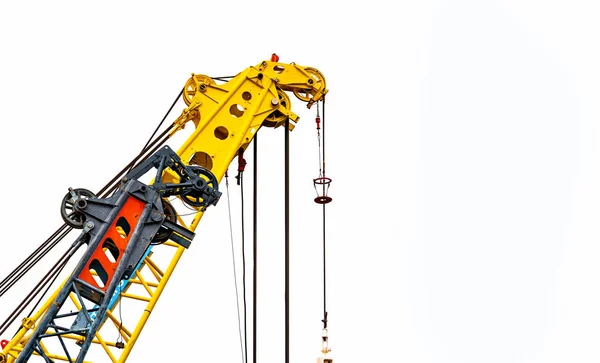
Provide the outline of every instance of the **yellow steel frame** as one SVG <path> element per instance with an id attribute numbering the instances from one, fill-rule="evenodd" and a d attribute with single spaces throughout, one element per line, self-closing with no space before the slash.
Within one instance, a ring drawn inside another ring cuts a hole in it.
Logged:
<path id="1" fill-rule="evenodd" d="M 184 100 L 188 106 L 174 122 L 173 134 L 181 130 L 192 120 L 195 129 L 176 152 L 185 163 L 200 165 L 210 170 L 220 182 L 230 163 L 241 150 L 245 150 L 261 126 L 278 127 L 283 125 L 286 119 L 292 121 L 288 123 L 290 130 L 299 119 L 291 110 L 290 104 L 282 96 L 282 92 L 291 92 L 309 107 L 323 98 L 327 92 L 324 76 L 314 68 L 269 61 L 264 61 L 256 66 L 249 67 L 224 84 L 219 85 L 209 77 L 193 74 L 185 85 Z M 152 249 L 119 297 L 119 301 L 107 313 L 106 320 L 98 331 L 92 344 L 108 362 L 125 362 L 185 250 L 179 245 L 169 241 Z M 37 322 L 42 318 L 57 296 L 60 288 L 31 316 L 24 318 L 18 332 L 0 353 L 0 363 L 16 361 Z M 141 311 L 136 319 L 130 317 L 135 324 L 127 325 L 115 315 L 115 308 L 124 300 L 138 301 Z M 194 232 L 204 213 L 199 210 L 188 224 L 179 217 L 178 222 Z M 44 353 L 55 361 L 69 361 L 66 356 L 54 353 L 52 348 L 43 346 Z M 178 175 L 167 170 L 162 178 L 166 182 L 178 182 Z M 72 292 L 70 300 L 77 310 L 82 308 Z M 124 341 L 114 341 L 114 331 L 119 332 Z M 67 335 L 66 339 L 81 340 L 79 335 Z M 154 259 L 159 254 L 164 255 L 169 262 Z M 109 330 L 113 339 L 107 339 Z M 273 122 L 264 123 L 267 119 Z"/>

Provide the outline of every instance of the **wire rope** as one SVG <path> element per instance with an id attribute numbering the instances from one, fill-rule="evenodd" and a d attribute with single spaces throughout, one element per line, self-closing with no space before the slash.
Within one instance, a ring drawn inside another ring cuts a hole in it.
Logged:
<path id="1" fill-rule="evenodd" d="M 235 290 L 237 311 L 238 328 L 239 334 L 240 346 L 242 361 L 243 362 L 245 361 L 244 346 L 243 342 L 242 333 L 239 300 L 239 296 L 237 280 L 237 272 L 235 260 L 235 253 L 233 232 L 232 221 L 231 209 L 229 189 L 229 184 L 227 175 L 225 176 L 226 182 L 226 190 L 228 206 L 229 224 L 230 240 L 231 246 L 232 260 Z"/>

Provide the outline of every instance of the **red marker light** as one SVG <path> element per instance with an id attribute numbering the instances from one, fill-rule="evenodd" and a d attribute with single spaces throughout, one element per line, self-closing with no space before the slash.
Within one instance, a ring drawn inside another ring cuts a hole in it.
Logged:
<path id="1" fill-rule="evenodd" d="M 277 54 L 273 53 L 271 57 L 271 61 L 274 62 L 278 62 L 279 60 L 279 56 Z"/>

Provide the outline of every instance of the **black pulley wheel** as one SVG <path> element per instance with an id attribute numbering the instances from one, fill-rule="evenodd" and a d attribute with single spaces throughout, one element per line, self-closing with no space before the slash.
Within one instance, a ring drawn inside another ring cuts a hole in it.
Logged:
<path id="1" fill-rule="evenodd" d="M 191 168 L 193 173 L 199 178 L 194 180 L 194 187 L 188 188 L 181 193 L 181 199 L 186 204 L 193 207 L 207 207 L 205 199 L 205 191 L 208 187 L 218 191 L 218 183 L 214 175 L 209 171 L 199 166 L 192 165 L 188 167 Z M 184 176 L 181 182 L 188 182 L 191 178 L 188 176 Z"/>
<path id="2" fill-rule="evenodd" d="M 95 198 L 95 194 L 87 189 L 80 188 L 74 189 L 66 194 L 63 199 L 61 205 L 61 216 L 65 223 L 70 226 L 77 229 L 82 229 L 85 222 L 85 215 L 76 209 L 76 205 L 80 208 L 85 208 L 87 205 L 87 200 L 90 198 Z"/>
<path id="3" fill-rule="evenodd" d="M 175 223 L 177 219 L 176 210 L 168 200 L 162 198 L 162 202 L 163 212 L 166 220 Z M 151 244 L 158 244 L 166 242 L 170 237 L 173 232 L 169 229 L 163 226 L 161 226 L 158 231 L 152 239 Z"/>

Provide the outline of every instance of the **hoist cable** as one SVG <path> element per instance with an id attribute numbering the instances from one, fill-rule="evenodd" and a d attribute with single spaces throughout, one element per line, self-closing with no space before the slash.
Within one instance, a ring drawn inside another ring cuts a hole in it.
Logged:
<path id="1" fill-rule="evenodd" d="M 233 76 L 226 76 L 222 77 L 209 77 L 212 78 L 213 80 L 224 81 L 222 82 L 227 82 L 233 78 L 235 77 Z"/>
<path id="2" fill-rule="evenodd" d="M 33 265 L 47 254 L 49 251 L 60 239 L 53 242 L 53 239 L 67 228 L 70 230 L 72 229 L 65 224 L 58 229 L 41 245 L 29 256 L 0 282 L 0 297 L 22 277 L 26 272 L 30 270 Z M 35 256 L 41 253 L 41 256 Z"/>
<path id="3" fill-rule="evenodd" d="M 243 173 L 241 173 L 239 178 L 240 182 L 241 206 L 241 224 L 242 264 L 242 280 L 243 286 L 242 290 L 243 302 L 244 329 L 244 362 L 247 363 L 247 320 L 246 318 L 247 314 L 246 291 L 246 273 L 245 250 L 245 229 L 244 200 L 244 194 Z"/>
<path id="4" fill-rule="evenodd" d="M 18 275 L 19 276 L 16 280 L 20 279 L 25 273 L 20 273 L 20 270 L 24 269 L 27 264 L 34 260 L 37 254 L 44 250 L 43 254 L 35 260 L 35 264 L 50 251 L 44 248 L 49 245 L 55 246 L 57 241 L 52 242 L 53 238 L 63 231 L 66 227 L 70 231 L 72 228 L 65 224 L 64 224 L 56 231 L 26 259 L 5 278 L 0 283 L 0 297 L 8 290 L 3 287 L 9 283 L 11 279 L 11 286 L 15 284 L 14 276 Z M 128 168 L 132 167 L 139 158 L 146 154 L 150 147 L 150 146 L 154 146 L 153 152 L 154 151 L 164 144 L 169 137 L 165 136 L 173 126 L 172 124 L 168 129 L 163 132 L 159 137 L 152 142 L 148 141 L 141 152 L 124 168 L 102 189 L 96 195 L 101 195 L 108 190 L 108 195 L 115 187 L 110 188 L 110 186 L 122 176 Z M 178 100 L 176 99 L 163 119 L 160 124 L 162 124 Z M 178 96 L 178 99 L 182 95 L 183 89 Z M 26 269 L 26 273 L 31 267 L 31 266 Z M 159 140 L 161 142 L 155 146 L 155 145 Z M 156 130 L 153 134 L 153 137 L 156 133 Z"/>
<path id="5" fill-rule="evenodd" d="M 46 245 L 43 254 L 40 255 L 29 261 L 27 265 L 23 267 L 21 272 L 8 283 L 4 287 L 0 292 L 0 296 L 4 295 L 9 289 L 13 286 L 30 270 L 34 267 L 37 262 L 38 262 L 54 248 L 70 230 L 63 232 L 63 233 L 60 237 L 55 240 L 50 244 Z"/>
<path id="6" fill-rule="evenodd" d="M 49 283 L 46 283 L 46 289 L 37 302 L 32 308 L 28 316 L 31 316 L 34 312 L 36 308 L 40 304 L 43 297 L 48 291 L 51 286 L 56 280 L 73 255 L 79 248 L 83 243 L 79 240 L 72 245 L 69 249 L 61 258 L 62 262 L 55 265 L 56 267 L 52 269 L 52 281 L 49 281 Z"/>
<path id="7" fill-rule="evenodd" d="M 51 280 L 54 281 L 56 277 L 62 270 L 71 257 L 81 244 L 72 244 L 67 251 L 63 255 L 46 274 L 30 292 L 25 298 L 9 316 L 0 326 L 0 335 L 2 335 L 6 330 L 16 319 L 31 302 L 33 299 Z"/>
<path id="8" fill-rule="evenodd" d="M 97 194 L 97 195 L 105 197 L 109 195 L 117 188 L 118 184 L 116 182 L 120 180 L 122 176 L 130 171 L 137 165 L 145 160 L 163 145 L 170 137 L 169 133 L 175 125 L 173 124 L 169 125 L 159 136 L 152 140 L 165 120 L 171 112 L 173 108 L 181 97 L 183 93 L 183 89 L 182 89 L 152 134 L 138 155 L 132 160 L 103 187 Z M 141 158 L 142 160 L 138 162 Z"/>
<path id="9" fill-rule="evenodd" d="M 58 261 L 38 283 L 34 288 L 21 302 L 5 320 L 0 326 L 0 335 L 4 333 L 8 326 L 14 322 L 19 314 L 28 306 L 44 287 L 48 284 L 49 278 L 48 276 L 52 276 L 58 272 L 56 270 L 58 265 Z M 53 248 L 59 242 L 63 239 L 65 235 L 69 233 L 69 230 L 63 232 L 63 234 L 57 240 L 53 242 L 49 249 Z M 8 286 L 6 290 L 14 285 L 18 280 L 13 280 L 10 286 Z M 43 256 L 37 258 L 35 262 L 37 263 Z M 24 272 L 19 278 L 24 275 Z"/>
<path id="10" fill-rule="evenodd" d="M 236 298 L 238 325 L 242 362 L 244 362 L 244 347 L 242 338 L 241 323 L 239 300 L 236 269 L 235 256 L 234 242 L 232 222 L 231 210 L 229 190 L 229 185 L 228 178 L 226 175 L 226 190 L 228 206 L 229 220 L 229 227 L 232 256 L 233 268 L 234 282 Z"/>
<path id="11" fill-rule="evenodd" d="M 182 89 L 178 95 L 173 102 L 171 106 L 162 119 L 142 149 L 142 152 L 138 157 L 146 150 L 148 150 L 150 144 L 152 140 L 168 116 L 183 94 L 184 90 L 183 87 Z M 169 132 L 174 125 L 172 124 L 169 128 L 162 133 L 160 137 L 155 140 L 155 141 L 162 137 L 168 132 Z M 134 167 L 132 163 L 129 172 Z M 161 144 L 165 142 L 166 140 L 162 142 L 161 143 Z"/>
<path id="12" fill-rule="evenodd" d="M 324 155 L 323 157 L 321 148 L 322 150 L 321 138 L 322 136 L 320 132 L 320 126 L 318 122 L 317 127 L 317 137 L 318 155 L 319 173 L 319 177 L 323 177 L 324 175 L 323 165 L 323 161 Z M 319 108 L 319 104 L 317 102 L 317 118 L 320 122 Z"/>
<path id="13" fill-rule="evenodd" d="M 146 150 L 154 137 L 166 119 L 174 107 L 181 98 L 183 94 L 184 90 L 183 87 L 182 89 L 178 95 L 173 102 L 171 106 L 164 116 L 163 118 L 157 126 L 155 130 L 150 137 L 145 145 L 142 149 L 142 150 Z M 172 124 L 171 127 L 173 126 Z"/>
<path id="14" fill-rule="evenodd" d="M 252 323 L 253 331 L 253 363 L 256 363 L 257 359 L 257 351 L 256 353 L 257 341 L 256 337 L 257 335 L 257 203 L 257 195 L 258 197 L 257 183 L 258 167 L 257 169 L 258 160 L 257 156 L 258 148 L 258 135 L 256 134 L 253 141 L 254 144 L 253 149 L 253 159 L 254 163 L 253 168 L 253 325 Z"/>
<path id="15" fill-rule="evenodd" d="M 285 210 L 284 216 L 285 234 L 285 363 L 289 363 L 289 340 L 290 336 L 289 331 L 289 285 L 289 118 L 286 118 L 285 124 L 284 135 L 285 142 L 284 145 L 285 150 L 284 153 L 285 157 L 284 176 L 284 184 L 285 192 L 284 190 Z"/>
<path id="16" fill-rule="evenodd" d="M 322 217 L 323 231 L 322 229 L 323 237 L 322 235 L 323 241 L 323 294 L 323 300 L 324 318 L 323 316 L 324 329 L 327 329 L 327 324 L 326 291 L 327 293 L 326 284 L 326 220 L 326 215 L 325 211 L 326 207 L 326 202 L 322 206 L 322 210 L 323 212 Z M 325 172 L 325 98 L 323 98 L 322 103 L 322 115 L 323 113 L 322 124 L 322 164 L 323 176 L 326 175 Z M 326 186 L 323 183 L 323 192 L 325 195 L 325 190 Z"/>
<path id="17" fill-rule="evenodd" d="M 41 245 L 6 277 L 0 283 L 0 297 L 12 287 L 38 262 L 50 252 L 73 228 L 64 223 Z M 170 137 L 168 134 L 175 124 L 172 124 L 155 139 L 151 141 L 183 93 L 183 88 L 173 103 L 140 153 L 108 183 L 96 194 L 100 196 L 107 196 L 119 186 L 115 182 L 120 179 L 127 170 L 131 170 L 139 159 L 143 157 L 146 159 L 149 155 L 143 156 L 152 148 L 152 154 L 165 143 Z M 15 310 L 0 326 L 0 333 L 1 335 L 16 318 L 42 289 L 50 281 L 50 276 L 56 278 L 73 254 L 69 253 L 70 249 L 38 283 L 30 293 Z M 64 259 L 62 266 L 59 262 Z"/>
<path id="18" fill-rule="evenodd" d="M 48 284 L 48 279 L 44 278 L 38 282 L 38 284 L 29 295 L 25 297 L 19 305 L 5 320 L 0 326 L 0 335 L 12 324 L 20 313 L 32 302 L 35 297 L 44 286 Z M 66 234 L 68 234 L 69 230 L 67 230 L 48 248 L 52 249 Z M 46 276 L 52 275 L 56 273 L 56 265 L 50 269 Z M 15 284 L 18 280 L 13 280 L 10 286 L 7 287 L 5 291 L 6 291 Z M 23 276 L 29 269 L 23 272 L 19 278 Z M 36 262 L 43 257 L 43 256 L 37 258 Z"/>
<path id="19" fill-rule="evenodd" d="M 170 136 L 166 135 L 159 143 L 159 139 L 157 139 L 148 146 L 153 146 L 153 148 L 144 150 L 138 154 L 135 159 L 130 162 L 121 172 L 112 179 L 111 183 L 115 183 L 113 185 L 108 184 L 99 192 L 99 196 L 106 197 L 110 195 L 118 188 L 119 184 L 114 181 L 120 180 L 125 173 L 127 169 L 131 169 L 144 161 L 149 157 L 155 153 L 158 149 L 162 147 L 166 141 Z M 163 136 L 170 130 L 165 130 L 161 136 Z"/>

